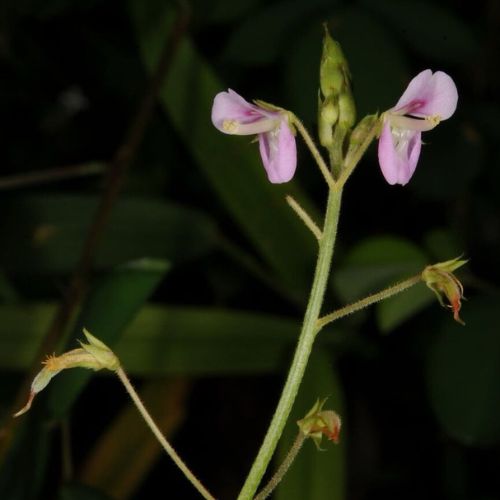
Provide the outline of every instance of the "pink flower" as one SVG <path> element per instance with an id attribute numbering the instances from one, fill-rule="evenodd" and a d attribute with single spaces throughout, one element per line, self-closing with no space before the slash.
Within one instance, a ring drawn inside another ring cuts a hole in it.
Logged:
<path id="1" fill-rule="evenodd" d="M 421 132 L 433 129 L 436 125 L 452 116 L 457 106 L 458 94 L 454 81 L 445 73 L 440 71 L 433 73 L 428 69 L 418 74 L 410 83 L 394 108 L 384 113 L 383 118 L 383 126 L 379 141 L 378 152 L 379 163 L 384 177 L 389 184 L 407 184 L 414 172 L 420 155 L 421 147 Z"/>
<path id="2" fill-rule="evenodd" d="M 289 125 L 286 113 L 268 110 L 248 102 L 229 88 L 227 92 L 221 92 L 215 97 L 212 109 L 212 122 L 217 129 L 226 134 L 243 135 L 258 135 L 260 152 L 261 156 L 269 181 L 273 183 L 281 183 L 288 182 L 294 175 L 297 163 L 295 137 Z"/>

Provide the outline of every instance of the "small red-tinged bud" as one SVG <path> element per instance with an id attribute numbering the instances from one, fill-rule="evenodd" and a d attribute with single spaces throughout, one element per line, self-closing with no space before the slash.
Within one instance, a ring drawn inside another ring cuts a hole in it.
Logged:
<path id="1" fill-rule="evenodd" d="M 28 400 L 25 406 L 13 416 L 17 417 L 25 413 L 30 409 L 35 396 L 47 386 L 54 376 L 63 370 L 76 367 L 96 370 L 107 369 L 115 372 L 119 367 L 119 363 L 118 359 L 114 354 L 103 342 L 99 340 L 84 329 L 84 334 L 88 343 L 80 342 L 81 348 L 71 350 L 59 356 L 52 355 L 47 357 L 42 363 L 44 366 L 41 371 L 37 374 L 32 383 Z"/>
<path id="2" fill-rule="evenodd" d="M 465 324 L 459 315 L 461 307 L 461 300 L 464 298 L 463 293 L 463 286 L 453 272 L 468 262 L 457 257 L 449 261 L 439 263 L 426 267 L 422 273 L 422 279 L 426 284 L 436 295 L 441 305 L 452 309 L 454 320 L 463 325 Z M 443 298 L 447 298 L 448 304 L 444 302 Z"/>
<path id="3" fill-rule="evenodd" d="M 298 421 L 297 423 L 302 433 L 307 437 L 311 437 L 319 450 L 322 438 L 324 435 L 331 441 L 337 444 L 339 440 L 339 436 L 341 427 L 341 420 L 339 416 L 336 412 L 329 410 L 322 410 L 323 406 L 326 401 L 326 397 L 324 400 L 318 400 L 304 418 Z"/>

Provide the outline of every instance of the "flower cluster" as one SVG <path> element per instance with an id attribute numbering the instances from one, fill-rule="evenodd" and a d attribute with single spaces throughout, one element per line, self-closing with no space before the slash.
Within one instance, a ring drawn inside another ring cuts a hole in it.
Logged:
<path id="1" fill-rule="evenodd" d="M 382 126 L 378 148 L 378 159 L 383 176 L 389 184 L 407 184 L 415 171 L 421 151 L 421 134 L 434 128 L 442 121 L 451 117 L 456 110 L 458 97 L 457 89 L 451 77 L 444 72 L 427 69 L 418 74 L 410 83 L 395 106 L 381 115 Z M 212 122 L 222 133 L 238 135 L 257 135 L 261 156 L 269 181 L 273 183 L 284 183 L 292 179 L 296 170 L 297 158 L 295 139 L 286 111 L 249 103 L 230 88 L 227 92 L 221 92 L 215 97 L 212 110 Z"/>

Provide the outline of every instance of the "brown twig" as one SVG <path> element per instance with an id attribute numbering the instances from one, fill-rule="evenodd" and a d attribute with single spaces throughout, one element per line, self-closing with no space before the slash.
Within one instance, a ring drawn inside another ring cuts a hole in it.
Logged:
<path id="1" fill-rule="evenodd" d="M 36 171 L 31 171 L 9 176 L 0 177 L 0 190 L 5 190 L 51 182 L 55 182 L 72 178 L 95 175 L 99 175 L 105 172 L 106 168 L 105 164 L 101 162 L 89 162 L 85 163 L 65 166 Z"/>
<path id="2" fill-rule="evenodd" d="M 157 97 L 189 21 L 189 13 L 187 9 L 180 9 L 160 57 L 155 73 L 126 134 L 123 142 L 119 147 L 109 165 L 104 190 L 89 230 L 77 265 L 72 276 L 66 293 L 39 348 L 32 365 L 16 397 L 13 408 L 17 408 L 25 401 L 32 380 L 39 368 L 39 364 L 46 354 L 55 350 L 59 341 L 86 293 L 88 275 L 94 260 L 95 253 L 101 241 L 113 207 L 121 190 L 127 172 L 136 155 L 153 112 Z M 17 420 L 11 419 L 0 432 L 0 465 L 4 459 L 12 441 Z"/>

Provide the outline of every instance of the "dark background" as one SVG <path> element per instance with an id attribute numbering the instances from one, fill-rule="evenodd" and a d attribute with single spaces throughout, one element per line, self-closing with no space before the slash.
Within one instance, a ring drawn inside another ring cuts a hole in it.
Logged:
<path id="1" fill-rule="evenodd" d="M 456 115 L 425 135 L 418 169 L 407 187 L 388 186 L 380 174 L 373 145 L 346 187 L 332 277 L 325 303 L 326 312 L 420 271 L 427 264 L 464 255 L 470 262 L 458 273 L 465 287 L 461 327 L 424 286 L 340 322 L 321 334 L 285 438 L 292 440 L 295 423 L 319 397 L 330 396 L 326 406 L 341 413 L 344 425 L 339 446 L 326 443 L 319 454 L 309 442 L 275 496 L 280 499 L 347 499 L 390 498 L 500 499 L 500 333 L 498 289 L 500 152 L 499 89 L 500 5 L 496 2 L 363 0 L 191 1 L 186 25 L 176 2 L 25 0 L 0 4 L 0 360 L 1 447 L 0 494 L 1 499 L 199 498 L 168 458 L 163 459 L 114 378 L 75 371 L 58 376 L 15 430 L 9 428 L 13 403 L 59 302 L 70 294 L 70 281 L 100 199 L 122 181 L 108 173 L 124 165 L 115 153 L 123 143 L 132 149 L 122 188 L 95 248 L 77 316 L 49 352 L 73 348 L 83 325 L 114 348 L 178 451 L 217 498 L 236 498 L 275 407 L 298 332 L 315 256 L 313 240 L 287 208 L 284 195 L 292 192 L 318 219 L 327 193 L 321 177 L 300 139 L 298 172 L 292 184 L 269 186 L 255 146 L 248 138 L 222 136 L 212 126 L 208 116 L 214 94 L 230 87 L 248 99 L 258 98 L 293 110 L 314 133 L 323 21 L 341 44 L 350 65 L 359 118 L 394 105 L 412 77 L 424 69 L 443 70 L 454 78 L 460 95 Z M 129 135 L 166 41 L 171 54 L 159 95 L 140 135 Z M 31 175 L 57 168 L 42 181 Z M 60 179 L 77 168 L 81 175 Z"/>

